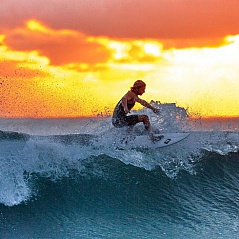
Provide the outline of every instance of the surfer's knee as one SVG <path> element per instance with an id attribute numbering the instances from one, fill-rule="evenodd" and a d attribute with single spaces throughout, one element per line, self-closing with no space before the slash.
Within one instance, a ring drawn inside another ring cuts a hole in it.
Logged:
<path id="1" fill-rule="evenodd" d="M 150 130 L 150 124 L 149 117 L 146 115 L 138 115 L 138 118 L 140 122 L 143 122 L 146 130 Z"/>

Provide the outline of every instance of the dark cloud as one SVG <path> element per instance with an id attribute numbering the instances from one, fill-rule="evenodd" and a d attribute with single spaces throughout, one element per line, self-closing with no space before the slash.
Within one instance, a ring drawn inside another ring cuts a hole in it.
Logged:
<path id="1" fill-rule="evenodd" d="M 54 28 L 63 29 L 61 28 L 74 29 L 95 36 L 101 35 L 119 38 L 155 38 L 159 39 L 206 38 L 222 37 L 228 34 L 239 34 L 239 4 L 238 0 L 162 0 L 98 0 L 100 1 L 90 0 L 85 1 L 81 0 L 56 0 L 52 1 L 44 0 L 39 1 L 35 0 L 30 1 L 26 0 L 2 0 L 0 13 L 1 15 L 1 27 L 13 26 L 31 18 L 39 19 Z"/>
<path id="2" fill-rule="evenodd" d="M 88 40 L 88 36 L 77 32 L 70 32 L 58 31 L 50 29 L 45 32 L 31 30 L 24 27 L 10 30 L 5 33 L 6 35 L 4 41 L 12 50 L 23 51 L 31 51 L 35 50 L 39 52 L 40 55 L 48 57 L 52 65 L 62 65 L 70 63 L 83 63 L 92 64 L 100 62 L 105 62 L 108 58 L 110 53 L 101 45 L 96 42 Z"/>

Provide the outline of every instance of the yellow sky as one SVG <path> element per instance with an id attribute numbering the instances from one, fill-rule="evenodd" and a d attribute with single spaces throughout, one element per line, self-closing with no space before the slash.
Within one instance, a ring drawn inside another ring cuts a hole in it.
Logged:
<path id="1" fill-rule="evenodd" d="M 151 38 L 114 38 L 103 36 L 93 36 L 77 30 L 63 29 L 55 29 L 35 19 L 29 19 L 23 26 L 4 29 L 0 35 L 0 117 L 74 117 L 95 115 L 101 112 L 112 111 L 115 105 L 122 96 L 131 87 L 135 80 L 142 79 L 147 83 L 146 93 L 141 97 L 147 100 L 155 100 L 164 103 L 176 102 L 178 106 L 188 108 L 191 115 L 212 116 L 239 116 L 239 79 L 239 35 L 225 35 L 219 43 L 209 46 L 205 45 L 201 46 L 178 48 L 170 46 L 170 41 Z"/>

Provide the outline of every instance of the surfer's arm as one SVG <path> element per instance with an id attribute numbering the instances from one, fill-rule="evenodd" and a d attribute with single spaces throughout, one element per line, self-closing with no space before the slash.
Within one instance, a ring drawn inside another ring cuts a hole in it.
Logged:
<path id="1" fill-rule="evenodd" d="M 145 107 L 146 107 L 152 110 L 155 114 L 159 114 L 160 112 L 160 110 L 156 108 L 151 105 L 146 101 L 142 99 L 141 99 L 138 97 L 136 97 L 136 102 L 138 102 L 139 103 Z"/>

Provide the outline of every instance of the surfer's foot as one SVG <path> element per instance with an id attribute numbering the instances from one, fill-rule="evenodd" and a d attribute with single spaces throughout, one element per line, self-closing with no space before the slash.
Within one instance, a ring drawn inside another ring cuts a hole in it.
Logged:
<path id="1" fill-rule="evenodd" d="M 152 142 L 156 142 L 161 140 L 163 137 L 163 135 L 157 135 L 157 136 L 152 133 L 151 134 L 150 132 L 149 137 Z"/>
<path id="2" fill-rule="evenodd" d="M 159 136 L 154 136 L 156 137 L 156 141 L 159 141 L 163 138 L 165 137 L 162 135 L 157 135 Z"/>
<path id="3" fill-rule="evenodd" d="M 151 133 L 150 132 L 149 137 L 152 142 L 156 142 L 161 140 L 164 136 L 163 135 L 159 135 L 155 136 L 155 135 Z"/>

